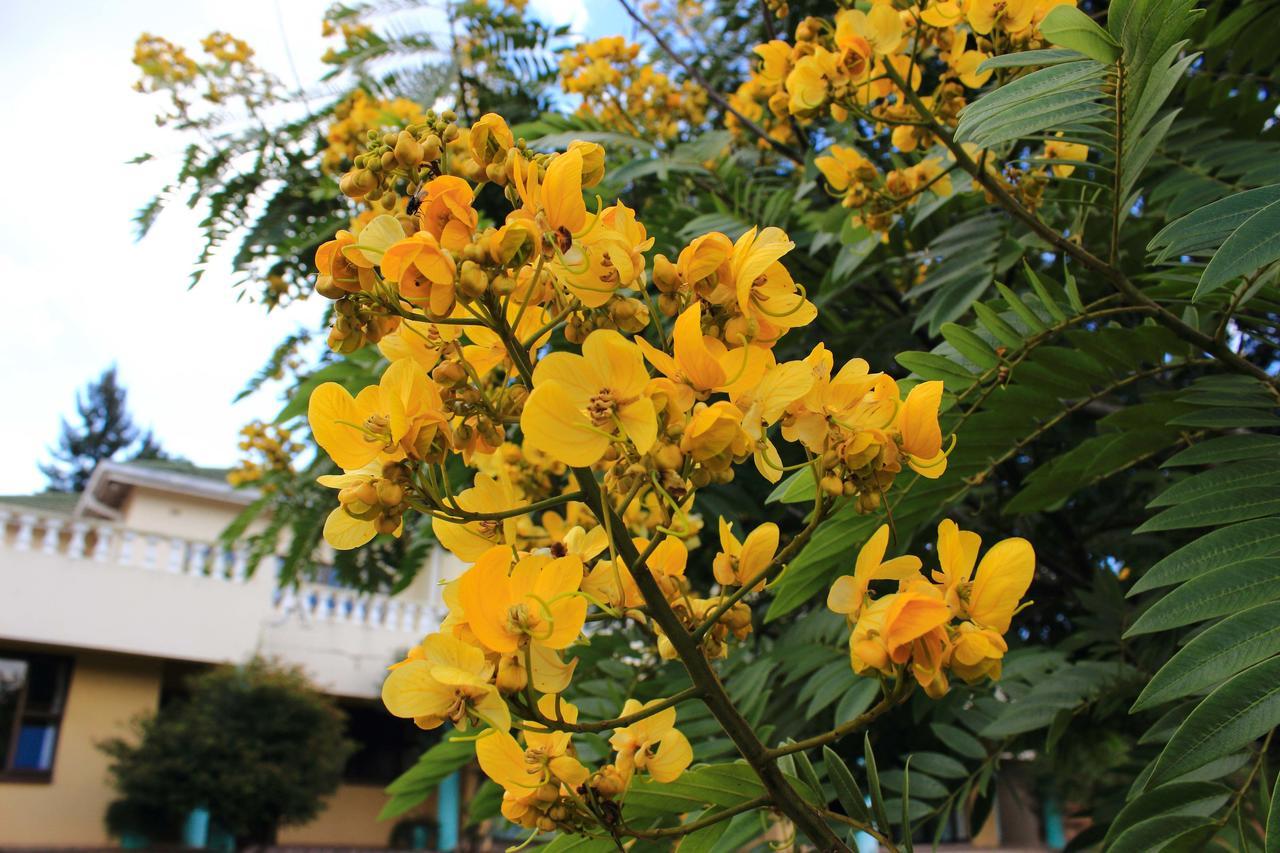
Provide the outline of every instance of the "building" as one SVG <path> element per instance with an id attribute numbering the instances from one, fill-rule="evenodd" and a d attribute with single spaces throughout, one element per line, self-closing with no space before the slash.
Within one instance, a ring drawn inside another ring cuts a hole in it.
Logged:
<path id="1" fill-rule="evenodd" d="M 382 788 L 422 751 L 415 728 L 386 715 L 377 698 L 386 666 L 437 625 L 444 612 L 438 584 L 461 569 L 451 556 L 437 549 L 412 585 L 396 597 L 366 594 L 317 581 L 279 590 L 274 564 L 247 573 L 244 549 L 218 545 L 219 534 L 256 495 L 227 486 L 222 473 L 163 462 L 100 463 L 83 495 L 46 494 L 0 500 L 0 846 L 100 846 L 110 844 L 102 817 L 114 794 L 107 776 L 107 758 L 95 744 L 129 732 L 132 718 L 151 713 L 178 690 L 186 674 L 209 665 L 242 662 L 257 654 L 302 666 L 317 685 L 340 700 L 361 748 L 348 764 L 347 780 L 312 824 L 282 829 L 280 843 L 337 846 L 386 846 L 392 827 L 375 819 L 386 799 Z"/>

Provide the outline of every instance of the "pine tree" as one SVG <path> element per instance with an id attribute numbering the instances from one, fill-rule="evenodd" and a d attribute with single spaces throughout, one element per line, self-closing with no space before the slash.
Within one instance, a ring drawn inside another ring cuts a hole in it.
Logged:
<path id="1" fill-rule="evenodd" d="M 63 418 L 58 446 L 50 449 L 51 461 L 39 467 L 48 479 L 50 490 L 78 492 L 83 490 L 94 468 L 99 462 L 111 459 L 131 448 L 136 449 L 129 458 L 169 458 L 150 429 L 141 437 L 128 410 L 126 389 L 119 382 L 116 368 L 113 364 L 95 381 L 90 381 L 76 397 L 77 424 L 73 425 Z"/>

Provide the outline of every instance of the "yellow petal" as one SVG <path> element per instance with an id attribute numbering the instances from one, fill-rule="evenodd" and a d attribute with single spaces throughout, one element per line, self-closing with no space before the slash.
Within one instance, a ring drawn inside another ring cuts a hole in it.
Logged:
<path id="1" fill-rule="evenodd" d="M 369 441 L 359 432 L 358 426 L 365 421 L 367 416 L 345 388 L 335 382 L 325 382 L 313 391 L 308 404 L 308 418 L 314 438 L 339 467 L 347 470 L 360 468 L 378 456 L 381 448 L 377 442 Z"/>
<path id="2" fill-rule="evenodd" d="M 651 778 L 662 783 L 675 781 L 692 762 L 693 755 L 691 747 L 686 737 L 676 729 L 671 729 L 662 738 L 656 751 L 648 759 L 646 768 Z"/>
<path id="3" fill-rule="evenodd" d="M 436 681 L 430 674 L 430 665 L 424 661 L 415 660 L 398 667 L 389 673 L 382 686 L 382 701 L 392 715 L 404 718 L 442 714 L 449 708 L 453 700 L 453 689 Z"/>
<path id="4" fill-rule="evenodd" d="M 512 794 L 523 797 L 531 794 L 540 784 L 541 774 L 529 770 L 525 760 L 525 752 L 509 733 L 497 730 L 476 740 L 476 757 L 483 771 L 495 782 Z"/>
<path id="5" fill-rule="evenodd" d="M 582 195 L 582 178 L 583 160 L 579 151 L 571 149 L 556 156 L 547 169 L 542 188 L 542 202 L 546 217 L 553 230 L 563 228 L 573 234 L 581 230 L 586 220 L 586 207 Z"/>
<path id="6" fill-rule="evenodd" d="M 976 623 L 1004 634 L 1009 628 L 1013 613 L 1032 581 L 1035 570 L 1035 557 L 1033 548 L 1027 540 L 1015 537 L 1003 540 L 990 549 L 979 564 L 968 603 L 968 611 Z"/>
<path id="7" fill-rule="evenodd" d="M 828 593 L 827 606 L 831 611 L 841 614 L 856 614 L 860 609 L 862 603 L 860 599 L 865 592 L 865 585 L 858 583 L 852 575 L 845 575 L 838 578 L 833 584 Z"/>
<path id="8" fill-rule="evenodd" d="M 324 526 L 323 537 L 328 544 L 337 550 L 349 550 L 360 547 L 374 538 L 376 531 L 374 523 L 356 518 L 350 515 L 341 507 L 337 507 L 329 513 Z"/>
<path id="9" fill-rule="evenodd" d="M 565 387 L 558 383 L 551 382 L 536 386 L 527 399 L 521 418 L 521 428 L 527 441 L 533 446 L 559 461 L 574 467 L 587 467 L 599 460 L 610 443 L 609 437 L 593 427 L 586 415 L 577 407 Z"/>
<path id="10" fill-rule="evenodd" d="M 726 374 L 705 343 L 701 325 L 701 312 L 700 303 L 696 301 L 681 314 L 675 324 L 673 333 L 676 362 L 680 370 L 694 387 L 704 391 L 720 387 L 726 381 Z"/>

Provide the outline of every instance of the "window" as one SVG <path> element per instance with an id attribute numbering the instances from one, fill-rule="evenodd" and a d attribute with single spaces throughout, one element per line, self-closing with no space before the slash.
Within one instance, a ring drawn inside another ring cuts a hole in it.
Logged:
<path id="1" fill-rule="evenodd" d="M 51 777 L 60 724 L 66 699 L 70 675 L 70 659 L 63 657 L 47 655 L 0 652 L 0 778 L 12 780 L 17 779 L 46 780 Z"/>
<path id="2" fill-rule="evenodd" d="M 356 742 L 357 747 L 348 760 L 343 779 L 349 783 L 386 785 L 414 764 L 425 750 L 440 739 L 439 731 L 424 731 L 393 717 L 379 704 L 353 702 L 342 706 L 347 718 L 347 737 Z"/>

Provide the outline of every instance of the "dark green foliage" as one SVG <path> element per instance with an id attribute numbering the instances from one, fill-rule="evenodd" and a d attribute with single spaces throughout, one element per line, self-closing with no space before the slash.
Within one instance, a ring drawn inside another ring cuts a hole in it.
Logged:
<path id="1" fill-rule="evenodd" d="M 322 798 L 338 788 L 344 765 L 355 745 L 344 737 L 344 717 L 331 700 L 316 691 L 298 670 L 284 669 L 257 658 L 244 666 L 219 668 L 190 679 L 188 694 L 138 723 L 137 739 L 113 739 L 100 746 L 111 757 L 111 778 L 121 798 L 108 815 L 109 824 L 115 832 L 127 829 L 161 839 L 171 836 L 192 809 L 203 806 L 240 843 L 273 843 L 279 827 L 307 822 L 321 810 Z"/>

